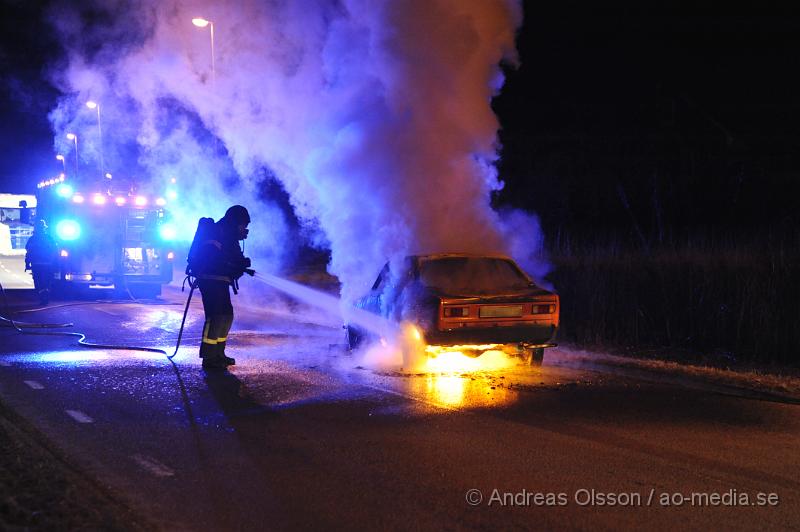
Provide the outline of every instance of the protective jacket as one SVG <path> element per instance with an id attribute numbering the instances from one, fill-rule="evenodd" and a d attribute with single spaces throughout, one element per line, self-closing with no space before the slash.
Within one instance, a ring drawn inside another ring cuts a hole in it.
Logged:
<path id="1" fill-rule="evenodd" d="M 57 246 L 53 238 L 47 233 L 37 229 L 34 233 L 28 240 L 26 244 L 26 255 L 25 260 L 27 265 L 31 266 L 36 265 L 45 265 L 52 266 L 56 260 L 58 251 Z"/>
<path id="2" fill-rule="evenodd" d="M 58 253 L 58 249 L 54 240 L 46 231 L 46 225 L 45 228 L 37 228 L 26 244 L 26 254 L 25 258 L 26 266 L 26 270 L 31 269 L 35 289 L 42 304 L 48 304 L 50 288 L 52 281 Z"/>
<path id="3" fill-rule="evenodd" d="M 199 279 L 224 281 L 232 285 L 236 291 L 237 281 L 251 265 L 251 260 L 245 257 L 240 247 L 233 227 L 223 219 L 214 224 L 207 234 L 206 239 L 201 243 L 197 259 L 197 269 L 196 274 Z"/>

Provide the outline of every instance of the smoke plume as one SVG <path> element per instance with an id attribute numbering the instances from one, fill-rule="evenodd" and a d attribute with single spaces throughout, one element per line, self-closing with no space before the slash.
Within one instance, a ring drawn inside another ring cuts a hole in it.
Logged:
<path id="1" fill-rule="evenodd" d="M 253 216 L 252 236 L 258 239 L 249 252 L 278 264 L 289 233 L 283 212 L 260 194 L 264 179 L 279 179 L 298 218 L 318 245 L 331 249 L 330 271 L 342 280 L 345 300 L 363 293 L 385 261 L 414 253 L 453 251 L 510 253 L 525 261 L 540 245 L 536 218 L 518 216 L 502 217 L 490 207 L 490 197 L 501 185 L 496 172 L 498 122 L 489 103 L 503 83 L 500 63 L 517 61 L 513 38 L 521 20 L 521 9 L 513 0 L 337 0 L 271 1 L 99 0 L 92 2 L 56 4 L 49 14 L 69 57 L 51 75 L 64 94 L 51 116 L 60 153 L 71 149 L 63 133 L 76 130 L 81 141 L 80 154 L 87 168 L 97 165 L 100 143 L 95 115 L 83 106 L 87 100 L 100 101 L 105 165 L 112 171 L 138 171 L 156 189 L 175 177 L 180 187 L 180 202 L 173 207 L 190 237 L 199 215 L 220 216 L 233 202 L 248 205 Z M 191 24 L 196 16 L 213 22 L 213 71 L 210 30 Z"/>

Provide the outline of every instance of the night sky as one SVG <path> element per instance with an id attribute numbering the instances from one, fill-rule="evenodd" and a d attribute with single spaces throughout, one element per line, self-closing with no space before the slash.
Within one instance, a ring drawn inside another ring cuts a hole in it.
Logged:
<path id="1" fill-rule="evenodd" d="M 523 67 L 511 73 L 504 94 L 494 103 L 505 129 L 501 135 L 505 147 L 502 171 L 508 186 L 499 200 L 537 210 L 550 236 L 562 230 L 590 238 L 601 233 L 629 236 L 637 225 L 646 240 L 682 241 L 697 234 L 732 237 L 785 231 L 798 224 L 797 196 L 789 193 L 798 181 L 800 58 L 796 35 L 800 35 L 800 19 L 791 16 L 701 12 L 675 9 L 619 9 L 588 7 L 583 3 L 561 3 L 560 12 L 537 12 L 537 2 L 527 2 L 525 26 L 519 40 Z"/>
<path id="2" fill-rule="evenodd" d="M 549 237 L 565 232 L 585 237 L 613 234 L 634 238 L 678 240 L 693 234 L 760 234 L 791 231 L 798 225 L 796 186 L 798 179 L 800 56 L 795 36 L 800 35 L 800 19 L 784 14 L 760 15 L 657 8 L 595 6 L 595 2 L 560 2 L 557 11 L 541 2 L 525 2 L 525 23 L 518 40 L 523 66 L 509 73 L 506 87 L 493 104 L 502 124 L 503 158 L 499 168 L 507 187 L 495 196 L 495 203 L 531 209 L 539 214 Z M 32 192 L 39 179 L 60 171 L 60 163 L 55 160 L 47 115 L 59 93 L 44 79 L 45 67 L 57 68 L 61 53 L 42 17 L 46 2 L 2 0 L 0 29 L 0 137 L 4 149 L 0 158 L 0 191 Z"/>
<path id="3" fill-rule="evenodd" d="M 3 192 L 31 193 L 35 191 L 36 183 L 46 176 L 51 176 L 60 171 L 61 165 L 54 157 L 52 132 L 47 118 L 48 112 L 53 108 L 58 92 L 44 79 L 45 64 L 57 65 L 62 52 L 43 20 L 44 2 L 18 0 L 0 0 L 2 11 L 0 18 L 0 141 L 3 147 L 0 163 L 0 186 Z"/>

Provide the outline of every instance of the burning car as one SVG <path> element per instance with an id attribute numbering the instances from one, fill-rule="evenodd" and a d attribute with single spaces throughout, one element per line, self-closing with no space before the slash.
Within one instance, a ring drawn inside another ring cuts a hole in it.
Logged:
<path id="1" fill-rule="evenodd" d="M 502 256 L 460 254 L 412 255 L 394 267 L 387 262 L 369 292 L 355 303 L 357 308 L 376 314 L 395 323 L 410 322 L 416 326 L 429 346 L 459 346 L 471 356 L 478 356 L 484 351 L 501 345 L 511 347 L 530 363 L 542 363 L 544 348 L 553 347 L 559 320 L 559 298 L 557 294 L 537 286 L 512 259 Z M 354 324 L 346 324 L 349 348 L 356 349 L 370 334 Z"/>

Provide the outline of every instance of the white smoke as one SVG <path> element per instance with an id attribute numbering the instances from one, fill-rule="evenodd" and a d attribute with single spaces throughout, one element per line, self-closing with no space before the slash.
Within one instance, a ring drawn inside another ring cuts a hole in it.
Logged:
<path id="1" fill-rule="evenodd" d="M 495 169 L 498 123 L 489 103 L 503 83 L 500 62 L 515 62 L 514 34 L 521 21 L 521 9 L 514 0 L 337 0 L 272 1 L 98 0 L 79 10 L 69 1 L 54 7 L 50 16 L 68 52 L 68 63 L 53 72 L 65 95 L 51 115 L 60 153 L 71 147 L 62 135 L 69 130 L 79 132 L 87 162 L 96 161 L 100 141 L 95 136 L 96 117 L 81 106 L 90 99 L 101 102 L 107 167 L 136 164 L 157 185 L 175 176 L 182 189 L 183 221 L 191 233 L 199 215 L 220 216 L 231 203 L 250 207 L 257 254 L 279 260 L 287 233 L 283 213 L 268 201 L 258 202 L 259 187 L 266 173 L 279 178 L 301 223 L 318 229 L 317 240 L 331 248 L 330 272 L 340 277 L 346 301 L 364 292 L 386 260 L 414 253 L 453 251 L 523 253 L 519 241 L 540 242 L 535 219 L 504 221 L 490 206 L 491 193 L 502 186 Z M 214 73 L 211 69 L 210 26 L 198 29 L 190 21 L 201 16 L 214 23 Z"/>

